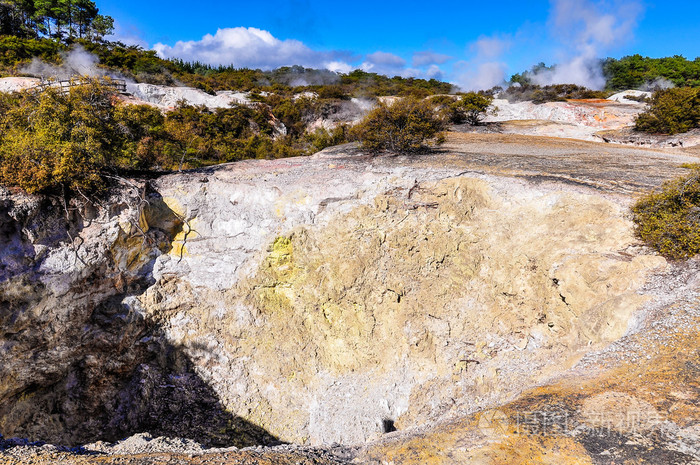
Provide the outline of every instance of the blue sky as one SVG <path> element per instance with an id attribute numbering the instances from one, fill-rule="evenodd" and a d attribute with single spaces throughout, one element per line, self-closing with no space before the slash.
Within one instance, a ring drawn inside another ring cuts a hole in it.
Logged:
<path id="1" fill-rule="evenodd" d="M 700 55 L 700 1 L 617 0 L 441 1 L 354 0 L 349 2 L 332 2 L 316 0 L 212 1 L 171 0 L 167 2 L 126 0 L 97 0 L 102 13 L 114 16 L 118 26 L 116 36 L 125 41 L 156 49 L 163 56 L 249 67 L 270 68 L 294 64 L 344 71 L 360 68 L 385 74 L 440 78 L 471 88 L 490 86 L 540 61 L 563 64 L 557 75 L 542 76 L 542 82 L 574 81 L 594 87 L 600 85 L 600 77 L 594 67 L 594 57 L 619 56 L 634 53 L 652 56 L 683 55 L 692 59 Z"/>

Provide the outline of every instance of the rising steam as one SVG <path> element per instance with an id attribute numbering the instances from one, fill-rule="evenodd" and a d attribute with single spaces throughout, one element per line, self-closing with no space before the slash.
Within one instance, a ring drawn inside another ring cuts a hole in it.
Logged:
<path id="1" fill-rule="evenodd" d="M 99 77 L 107 75 L 106 71 L 98 67 L 99 59 L 98 57 L 88 52 L 80 46 L 76 46 L 69 52 L 61 54 L 61 65 L 53 65 L 45 62 L 37 58 L 33 59 L 30 64 L 20 69 L 21 73 L 45 79 L 52 78 L 62 80 L 68 79 L 74 76 L 82 76 Z"/>
<path id="2" fill-rule="evenodd" d="M 511 47 L 513 41 L 508 37 L 482 37 L 471 45 L 470 49 L 475 53 L 474 58 L 468 63 L 463 63 L 462 70 L 458 79 L 458 83 L 463 90 L 471 91 L 487 89 L 504 84 L 507 67 L 501 56 Z"/>
<path id="3" fill-rule="evenodd" d="M 550 42 L 555 44 L 556 55 L 548 58 L 548 62 L 557 61 L 557 65 L 551 68 L 542 68 L 528 73 L 528 77 L 536 84 L 542 85 L 561 84 L 576 84 L 595 89 L 602 89 L 606 82 L 602 70 L 601 59 L 616 48 L 632 39 L 639 18 L 644 10 L 640 0 L 550 0 L 551 5 L 548 26 Z M 462 65 L 463 70 L 457 81 L 464 90 L 480 90 L 504 84 L 506 76 L 505 54 L 510 46 L 517 48 L 520 43 L 527 43 L 531 35 L 526 28 L 515 33 L 511 36 L 505 35 L 481 38 L 472 44 L 470 48 L 474 53 L 473 59 Z M 530 43 L 538 42 L 533 39 Z"/>
<path id="4" fill-rule="evenodd" d="M 561 63 L 551 69 L 545 69 L 531 76 L 534 83 L 542 85 L 557 84 L 578 84 L 593 89 L 602 89 L 605 85 L 600 58 L 619 45 L 628 42 L 632 37 L 643 8 L 639 1 L 619 0 L 595 2 L 588 0 L 552 0 L 552 8 L 549 21 L 551 34 L 562 46 Z"/>
<path id="5" fill-rule="evenodd" d="M 675 87 L 672 81 L 662 77 L 658 77 L 652 81 L 646 83 L 641 86 L 639 90 L 652 92 L 659 89 L 667 89 Z"/>

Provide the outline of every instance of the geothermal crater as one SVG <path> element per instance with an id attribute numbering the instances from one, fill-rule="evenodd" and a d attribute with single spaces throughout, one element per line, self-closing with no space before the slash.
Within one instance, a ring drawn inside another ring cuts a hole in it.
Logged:
<path id="1" fill-rule="evenodd" d="M 593 380 L 603 371 L 590 360 L 644 330 L 674 295 L 692 296 L 686 287 L 693 279 L 674 280 L 676 267 L 638 244 L 627 210 L 634 194 L 684 172 L 678 165 L 693 159 L 676 153 L 520 136 L 451 134 L 441 154 L 369 157 L 352 146 L 334 147 L 309 158 L 244 162 L 124 184 L 105 206 L 66 210 L 58 203 L 3 191 L 0 200 L 0 306 L 0 342 L 0 430 L 6 435 L 72 446 L 99 441 L 115 441 L 139 432 L 190 439 L 207 446 L 244 446 L 289 443 L 332 449 L 343 446 L 342 460 L 419 463 L 438 456 L 443 464 L 489 456 L 493 443 L 507 451 L 512 438 L 491 432 L 466 442 L 454 441 L 454 431 L 467 438 L 479 433 L 466 422 L 473 415 L 517 402 L 534 404 L 532 389 L 559 384 L 562 379 L 589 380 L 584 390 L 564 399 L 604 396 Z M 595 417 L 596 399 L 604 399 L 614 408 L 628 397 L 617 393 L 586 401 L 584 411 Z M 555 445 L 578 457 L 593 457 L 584 440 Z M 645 399 L 633 404 L 661 410 Z M 697 397 L 690 388 L 685 394 L 687 403 Z M 623 363 L 613 357 L 605 369 Z"/>

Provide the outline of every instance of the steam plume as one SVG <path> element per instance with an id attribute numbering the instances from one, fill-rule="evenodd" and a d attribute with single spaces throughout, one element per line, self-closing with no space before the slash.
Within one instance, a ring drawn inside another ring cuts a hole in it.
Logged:
<path id="1" fill-rule="evenodd" d="M 20 69 L 22 73 L 37 77 L 46 78 L 67 79 L 77 75 L 96 77 L 107 75 L 105 71 L 97 66 L 99 61 L 98 57 L 88 52 L 80 46 L 77 46 L 70 51 L 61 55 L 62 60 L 62 64 L 58 66 L 47 63 L 37 58 L 33 59 L 30 64 Z"/>
<path id="2" fill-rule="evenodd" d="M 541 71 L 531 77 L 536 84 L 545 85 L 567 83 L 579 84 L 594 89 L 604 88 L 605 81 L 599 59 L 613 48 L 629 41 L 632 37 L 643 8 L 640 1 L 618 0 L 594 2 L 590 0 L 551 0 L 552 7 L 549 20 L 552 35 L 563 47 L 561 63 L 553 68 Z"/>
<path id="3" fill-rule="evenodd" d="M 476 53 L 475 58 L 470 63 L 464 63 L 463 70 L 458 79 L 458 83 L 461 88 L 468 91 L 488 89 L 504 83 L 506 74 L 506 64 L 502 61 L 501 57 L 511 46 L 513 41 L 508 37 L 482 37 L 471 45 L 471 50 Z"/>

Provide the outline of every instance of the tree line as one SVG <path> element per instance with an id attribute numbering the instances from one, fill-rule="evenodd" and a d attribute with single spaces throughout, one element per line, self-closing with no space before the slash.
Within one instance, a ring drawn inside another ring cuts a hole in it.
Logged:
<path id="1" fill-rule="evenodd" d="M 0 35 L 14 36 L 21 38 L 39 38 L 43 37 L 69 41 L 74 38 L 82 38 L 97 40 L 113 32 L 114 24 L 113 18 L 99 14 L 99 10 L 94 1 L 88 0 L 0 0 Z"/>
<path id="2" fill-rule="evenodd" d="M 665 80 L 677 87 L 700 87 L 700 58 L 696 58 L 692 61 L 680 55 L 676 55 L 671 57 L 655 58 L 646 57 L 636 54 L 619 59 L 609 58 L 602 62 L 602 69 L 607 81 L 606 88 L 614 90 L 637 89 L 643 87 L 651 89 L 658 84 L 662 84 L 660 80 Z"/>
<path id="3" fill-rule="evenodd" d="M 654 90 L 655 87 L 668 87 L 669 83 L 677 87 L 700 87 L 700 57 L 691 60 L 679 55 L 660 58 L 653 58 L 635 54 L 618 59 L 612 58 L 600 59 L 599 65 L 606 80 L 605 90 L 612 91 L 635 89 Z M 525 86 L 533 86 L 533 77 L 540 73 L 554 70 L 556 65 L 548 66 L 544 63 L 538 63 L 529 70 L 511 76 L 510 83 Z"/>

